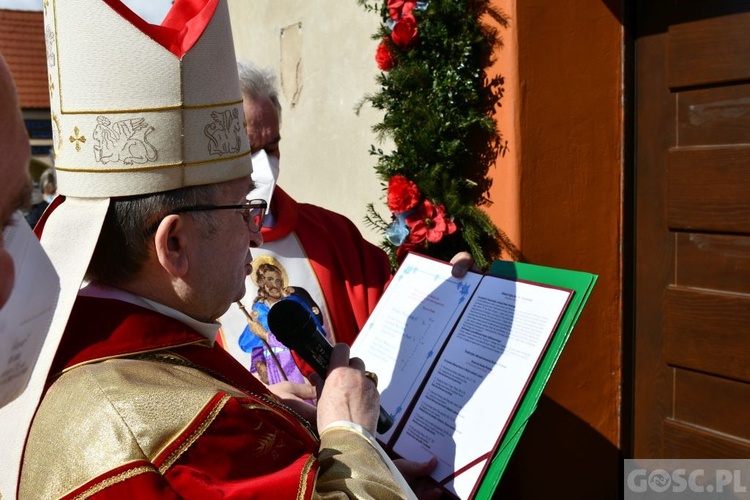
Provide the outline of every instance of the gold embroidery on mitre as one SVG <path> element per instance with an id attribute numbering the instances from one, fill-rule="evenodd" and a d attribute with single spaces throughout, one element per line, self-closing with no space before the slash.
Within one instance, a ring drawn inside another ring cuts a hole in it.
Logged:
<path id="1" fill-rule="evenodd" d="M 56 46 L 55 31 L 48 24 L 45 28 L 45 42 L 47 54 L 47 63 L 49 67 L 54 67 L 56 64 L 56 52 L 52 47 Z M 45 3 L 45 9 L 46 9 L 48 2 L 47 0 Z"/>
<path id="2" fill-rule="evenodd" d="M 57 155 L 57 151 L 62 148 L 63 141 L 62 140 L 62 135 L 61 126 L 57 114 L 53 112 L 52 115 L 52 120 L 56 127 L 52 129 L 53 135 L 53 143 L 55 144 L 54 151 L 55 151 L 54 156 L 56 159 Z"/>
<path id="3" fill-rule="evenodd" d="M 83 110 L 63 110 L 63 114 L 70 115 L 81 115 L 122 114 L 145 113 L 162 112 L 180 110 L 194 110 L 212 108 L 221 108 L 241 104 L 242 100 L 234 101 L 201 104 L 197 105 L 173 105 L 156 107 L 140 108 L 107 109 Z"/>
<path id="4" fill-rule="evenodd" d="M 208 164 L 228 161 L 240 158 L 252 154 L 249 150 L 241 154 L 232 157 L 216 158 L 201 161 L 191 162 L 177 162 L 169 164 L 149 165 L 151 166 L 124 168 L 109 168 L 105 170 L 99 169 L 79 169 L 60 166 L 54 168 L 59 171 L 72 172 L 99 173 L 109 173 L 132 172 L 155 170 L 170 168 L 198 166 Z"/>
<path id="5" fill-rule="evenodd" d="M 117 163 L 122 163 L 126 165 L 141 164 L 154 161 L 158 158 L 158 151 L 148 142 L 148 135 L 156 129 L 146 122 L 144 118 L 133 118 L 120 120 L 113 123 L 105 116 L 101 115 L 96 118 L 97 124 L 93 132 L 92 136 L 96 144 L 93 148 L 95 160 L 100 163 L 105 164 L 112 162 Z"/>
<path id="6" fill-rule="evenodd" d="M 80 144 L 86 142 L 86 137 L 80 134 L 79 128 L 75 125 L 73 134 L 69 138 L 70 143 L 75 143 L 75 148 L 77 152 L 81 150 Z"/>
<path id="7" fill-rule="evenodd" d="M 149 472 L 157 472 L 154 466 L 141 466 L 130 470 L 125 471 L 117 475 L 100 482 L 75 497 L 74 500 L 82 500 L 90 497 L 113 485 L 121 482 L 141 474 Z"/>
<path id="8" fill-rule="evenodd" d="M 240 124 L 239 115 L 237 108 L 233 108 L 222 111 L 212 111 L 211 114 L 212 121 L 207 124 L 204 128 L 204 133 L 208 140 L 208 151 L 210 155 L 217 155 L 222 156 L 226 154 L 235 154 L 240 151 L 242 143 L 240 132 L 242 129 Z"/>
<path id="9" fill-rule="evenodd" d="M 60 73 L 60 66 L 59 62 L 55 63 L 60 52 L 59 47 L 57 34 L 58 32 L 56 2 L 52 2 L 52 18 L 54 27 L 52 29 L 50 44 L 54 44 L 54 51 L 52 51 L 53 63 L 49 67 L 54 67 L 57 81 L 58 93 L 57 95 L 58 99 L 56 108 L 62 113 L 62 89 Z M 55 107 L 51 101 L 50 106 Z M 48 69 L 48 74 L 53 72 Z M 55 152 L 55 157 L 57 156 L 57 152 Z"/>

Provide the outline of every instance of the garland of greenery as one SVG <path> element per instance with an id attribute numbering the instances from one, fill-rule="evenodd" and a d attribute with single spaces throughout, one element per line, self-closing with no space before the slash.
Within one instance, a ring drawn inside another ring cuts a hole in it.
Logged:
<path id="1" fill-rule="evenodd" d="M 501 45 L 496 31 L 480 24 L 479 20 L 485 13 L 503 26 L 508 26 L 504 15 L 490 7 L 488 0 L 433 0 L 426 2 L 403 0 L 374 1 L 357 0 L 366 10 L 380 15 L 383 21 L 373 38 L 381 41 L 376 54 L 376 61 L 382 72 L 376 77 L 380 89 L 362 100 L 385 112 L 383 121 L 373 127 L 380 141 L 390 136 L 395 146 L 390 153 L 371 145 L 370 153 L 377 157 L 376 171 L 386 191 L 391 217 L 383 218 L 370 203 L 366 222 L 384 234 L 383 248 L 389 255 L 394 269 L 411 249 L 447 261 L 459 251 L 470 251 L 478 265 L 483 269 L 506 248 L 515 257 L 515 248 L 480 207 L 489 204 L 487 171 L 504 149 L 492 113 L 504 93 L 502 76 L 489 80 L 483 70 L 490 64 L 493 49 Z"/>

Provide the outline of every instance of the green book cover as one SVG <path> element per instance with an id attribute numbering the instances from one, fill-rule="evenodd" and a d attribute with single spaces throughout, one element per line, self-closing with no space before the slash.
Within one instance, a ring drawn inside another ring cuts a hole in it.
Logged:
<path id="1" fill-rule="evenodd" d="M 476 493 L 475 498 L 482 499 L 491 498 L 505 470 L 527 424 L 534 411 L 555 366 L 594 286 L 598 276 L 589 273 L 515 262 L 494 261 L 488 274 L 514 280 L 544 284 L 572 290 L 574 292 L 566 309 L 527 389 L 492 460 Z"/>
<path id="2" fill-rule="evenodd" d="M 597 278 L 594 274 L 505 261 L 495 261 L 487 275 L 470 273 L 461 278 L 452 277 L 450 264 L 416 254 L 409 254 L 352 346 L 351 354 L 361 358 L 380 378 L 381 405 L 394 421 L 393 427 L 377 436 L 384 448 L 395 455 L 418 461 L 437 455 L 438 465 L 431 475 L 448 493 L 459 498 L 491 498 L 527 423 L 535 409 L 546 384 Z"/>

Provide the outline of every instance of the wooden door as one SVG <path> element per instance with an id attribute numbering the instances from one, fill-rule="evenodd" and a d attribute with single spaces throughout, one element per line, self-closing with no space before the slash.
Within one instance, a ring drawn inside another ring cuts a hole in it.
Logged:
<path id="1" fill-rule="evenodd" d="M 750 1 L 641 0 L 636 6 L 635 94 L 635 323 L 633 455 L 638 458 L 743 458 L 750 456 L 750 217 Z"/>

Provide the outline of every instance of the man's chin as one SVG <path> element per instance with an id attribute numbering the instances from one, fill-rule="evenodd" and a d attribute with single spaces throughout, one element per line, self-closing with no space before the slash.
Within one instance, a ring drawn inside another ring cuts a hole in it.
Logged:
<path id="1" fill-rule="evenodd" d="M 243 280 L 243 283 L 241 289 L 236 297 L 233 302 L 237 302 L 242 300 L 244 297 L 246 292 L 246 288 Z"/>

